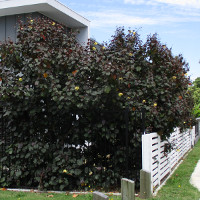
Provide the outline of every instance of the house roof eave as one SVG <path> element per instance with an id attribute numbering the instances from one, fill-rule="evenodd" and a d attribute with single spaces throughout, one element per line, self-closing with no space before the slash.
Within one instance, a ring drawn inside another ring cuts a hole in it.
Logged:
<path id="1" fill-rule="evenodd" d="M 55 0 L 36 0 L 32 1 L 26 0 L 0 0 L 0 16 L 4 16 L 11 15 L 26 13 L 38 12 L 54 20 L 67 26 L 71 28 L 85 28 L 90 26 L 90 21 L 70 9 L 59 2 Z"/>

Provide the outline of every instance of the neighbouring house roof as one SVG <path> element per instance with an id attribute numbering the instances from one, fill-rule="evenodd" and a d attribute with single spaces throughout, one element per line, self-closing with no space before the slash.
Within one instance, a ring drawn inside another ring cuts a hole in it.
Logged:
<path id="1" fill-rule="evenodd" d="M 50 18 L 71 28 L 81 28 L 88 27 L 88 29 L 90 25 L 90 21 L 70 9 L 59 2 L 55 0 L 0 0 L 0 17 L 3 16 L 19 14 L 25 13 L 38 12 Z"/>

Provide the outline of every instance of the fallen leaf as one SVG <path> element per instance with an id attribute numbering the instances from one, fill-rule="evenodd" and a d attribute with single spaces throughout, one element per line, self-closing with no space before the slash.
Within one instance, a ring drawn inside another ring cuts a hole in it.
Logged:
<path id="1" fill-rule="evenodd" d="M 47 195 L 47 197 L 54 197 L 54 195 Z"/>
<path id="2" fill-rule="evenodd" d="M 77 194 L 73 194 L 73 196 L 71 197 L 75 198 L 79 195 Z"/>

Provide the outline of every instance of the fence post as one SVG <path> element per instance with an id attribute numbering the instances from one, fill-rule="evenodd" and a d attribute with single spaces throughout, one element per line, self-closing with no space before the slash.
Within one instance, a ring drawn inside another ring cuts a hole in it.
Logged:
<path id="1" fill-rule="evenodd" d="M 175 140 L 176 142 L 176 147 L 179 148 L 179 133 L 180 131 L 178 127 L 176 130 Z M 176 149 L 176 163 L 178 163 L 179 157 L 179 149 Z"/>
<path id="2" fill-rule="evenodd" d="M 95 191 L 94 193 L 93 191 L 93 200 L 107 200 L 110 198 L 108 196 L 100 192 Z"/>
<path id="3" fill-rule="evenodd" d="M 150 134 L 145 134 L 147 135 L 142 135 L 142 169 L 140 172 L 140 191 L 145 199 L 148 196 L 146 195 L 151 196 L 153 193 L 153 189 L 152 178 L 151 173 L 152 175 L 152 135 Z"/>
<path id="4" fill-rule="evenodd" d="M 197 123 L 195 129 L 195 144 L 196 144 L 200 137 L 200 118 L 195 119 L 197 120 Z"/>
<path id="5" fill-rule="evenodd" d="M 142 135 L 142 168 L 143 170 L 151 173 L 152 167 L 152 138 L 151 134 L 145 134 L 147 135 Z"/>
<path id="6" fill-rule="evenodd" d="M 135 200 L 135 182 L 131 180 L 124 178 L 122 178 L 121 181 L 121 192 L 122 200 Z"/>
<path id="7" fill-rule="evenodd" d="M 158 164 L 158 181 L 159 187 L 161 185 L 160 172 L 160 165 L 161 151 L 161 147 L 160 149 L 161 145 L 161 138 L 159 134 L 158 137 L 158 156 L 157 160 Z"/>
<path id="8" fill-rule="evenodd" d="M 191 130 L 190 128 L 191 139 L 191 143 L 192 149 L 195 144 L 195 126 L 193 126 Z"/>
<path id="9" fill-rule="evenodd" d="M 172 169 L 172 156 L 174 152 L 173 153 L 173 149 L 171 149 L 167 156 L 168 156 L 168 160 L 170 172 L 171 175 Z M 170 136 L 168 139 L 169 143 L 173 144 L 176 133 L 175 130 Z M 176 155 L 176 150 L 175 153 Z M 174 156 L 176 156 L 175 154 Z"/>
<path id="10" fill-rule="evenodd" d="M 140 170 L 140 198 L 144 199 L 151 198 L 153 193 L 152 188 L 151 177 L 151 173 L 147 172 L 143 170 Z"/>

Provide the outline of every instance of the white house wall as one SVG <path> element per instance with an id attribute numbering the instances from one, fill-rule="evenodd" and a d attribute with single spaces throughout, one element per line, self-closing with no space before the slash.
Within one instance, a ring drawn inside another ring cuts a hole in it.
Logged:
<path id="1" fill-rule="evenodd" d="M 86 38 L 89 38 L 89 29 L 87 28 L 79 28 L 79 34 L 77 36 L 77 40 L 80 44 L 87 45 L 88 39 Z"/>

